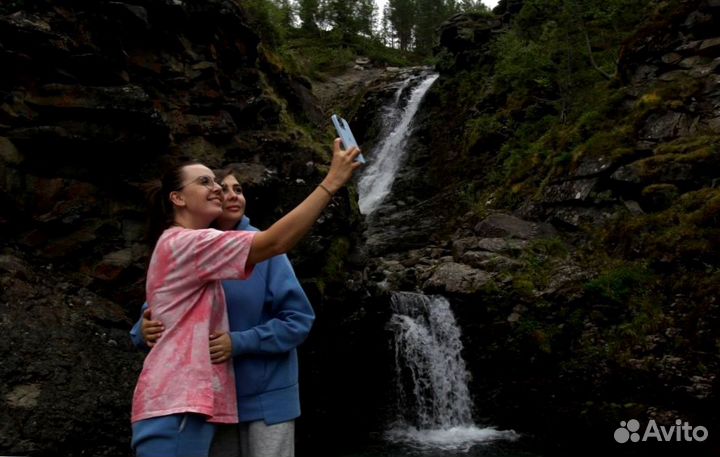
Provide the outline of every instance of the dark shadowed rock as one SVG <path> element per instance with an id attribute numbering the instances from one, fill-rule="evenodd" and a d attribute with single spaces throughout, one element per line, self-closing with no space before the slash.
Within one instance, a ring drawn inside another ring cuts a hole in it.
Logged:
<path id="1" fill-rule="evenodd" d="M 127 339 L 128 321 L 122 309 L 86 289 L 77 287 L 72 279 L 46 265 L 28 264 L 23 258 L 0 256 L 0 305 L 3 309 L 0 330 L 5 336 L 0 343 L 0 374 L 4 381 L 0 391 L 0 450 L 13 455 L 44 454 L 48 446 L 67 455 L 75 454 L 73 442 L 81 441 L 84 450 L 98 456 L 128 455 L 129 417 L 129 401 L 136 378 L 142 363 L 142 354 L 130 348 Z M 57 421 L 69 411 L 79 414 L 74 420 Z"/>
<path id="2" fill-rule="evenodd" d="M 543 191 L 543 203 L 556 203 L 581 202 L 586 199 L 595 188 L 598 181 L 597 177 L 590 179 L 568 180 L 562 182 L 546 186 Z"/>

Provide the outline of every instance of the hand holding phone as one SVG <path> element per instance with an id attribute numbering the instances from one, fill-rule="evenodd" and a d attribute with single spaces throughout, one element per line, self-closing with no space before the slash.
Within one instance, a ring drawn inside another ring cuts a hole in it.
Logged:
<path id="1" fill-rule="evenodd" d="M 331 118 L 336 130 L 338 135 L 341 139 L 343 144 L 343 149 L 348 150 L 354 147 L 358 147 L 357 141 L 356 141 L 352 132 L 346 120 L 339 116 L 334 113 Z M 361 153 L 356 159 L 357 162 L 362 163 L 366 163 L 366 161 Z"/>

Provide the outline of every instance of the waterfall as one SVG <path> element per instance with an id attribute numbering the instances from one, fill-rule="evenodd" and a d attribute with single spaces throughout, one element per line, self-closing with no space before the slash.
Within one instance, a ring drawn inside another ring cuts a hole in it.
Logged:
<path id="1" fill-rule="evenodd" d="M 386 124 L 383 138 L 374 150 L 370 160 L 370 164 L 362 174 L 358 186 L 360 212 L 366 215 L 370 214 L 379 206 L 390 191 L 397 172 L 406 152 L 405 146 L 412 132 L 412 121 L 426 92 L 438 77 L 437 73 L 428 76 L 412 90 L 408 102 L 403 109 L 400 97 L 412 78 L 406 80 L 396 93 L 392 105 L 385 110 L 384 117 Z"/>
<path id="2" fill-rule="evenodd" d="M 459 330 L 447 300 L 441 297 L 431 298 L 423 295 L 410 293 L 397 293 L 392 296 L 392 307 L 394 314 L 390 324 L 395 328 L 395 356 L 399 396 L 402 402 L 407 400 L 402 373 L 405 370 L 413 389 L 412 394 L 417 425 L 426 428 L 468 425 L 472 423 L 471 402 L 468 386 L 470 377 L 460 353 L 462 349 Z"/>
<path id="3" fill-rule="evenodd" d="M 479 428 L 473 423 L 471 398 L 468 386 L 470 375 L 461 354 L 462 348 L 461 335 L 448 301 L 439 295 L 431 297 L 416 293 L 398 292 L 392 295 L 391 301 L 393 314 L 388 325 L 393 332 L 396 370 L 396 419 L 386 436 L 391 440 L 421 447 L 441 448 L 450 450 L 469 449 L 473 444 L 500 439 L 515 439 L 519 436 L 513 431 L 499 431 L 493 428 Z"/>

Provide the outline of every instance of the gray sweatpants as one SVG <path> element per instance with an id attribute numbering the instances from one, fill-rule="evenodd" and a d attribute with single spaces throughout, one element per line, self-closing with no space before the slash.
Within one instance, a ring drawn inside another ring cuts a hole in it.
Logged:
<path id="1" fill-rule="evenodd" d="M 210 457 L 294 457 L 294 421 L 290 421 L 272 425 L 267 425 L 262 421 L 246 422 L 235 425 L 218 425 L 215 434 L 210 451 Z"/>

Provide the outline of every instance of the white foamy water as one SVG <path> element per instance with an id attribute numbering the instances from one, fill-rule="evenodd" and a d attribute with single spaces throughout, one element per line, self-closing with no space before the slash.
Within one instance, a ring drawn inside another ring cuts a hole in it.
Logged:
<path id="1" fill-rule="evenodd" d="M 470 376 L 461 354 L 463 348 L 460 330 L 447 300 L 440 296 L 427 296 L 415 293 L 397 292 L 392 295 L 391 302 L 393 313 L 389 325 L 394 334 L 396 373 L 396 419 L 385 435 L 387 440 L 419 448 L 432 448 L 444 450 L 465 451 L 474 445 L 495 440 L 515 440 L 520 436 L 512 430 L 503 431 L 490 427 L 479 427 L 473 422 L 472 407 L 473 402 L 468 387 Z"/>
<path id="2" fill-rule="evenodd" d="M 408 102 L 404 108 L 400 107 L 400 96 L 408 81 L 396 92 L 393 105 L 384 113 L 384 119 L 388 123 L 387 134 L 374 150 L 370 160 L 370 164 L 364 171 L 358 184 L 359 206 L 361 213 L 366 215 L 371 213 L 379 206 L 390 191 L 399 167 L 406 154 L 405 147 L 412 132 L 412 121 L 425 94 L 439 75 L 434 74 L 429 76 L 413 89 Z"/>
<path id="3" fill-rule="evenodd" d="M 515 441 L 521 436 L 512 430 L 505 431 L 497 430 L 491 427 L 482 428 L 472 425 L 470 426 L 458 426 L 445 429 L 418 429 L 413 427 L 393 428 L 386 432 L 386 438 L 393 442 L 402 443 L 418 449 L 437 449 L 447 451 L 466 452 L 475 445 L 498 440 Z"/>

